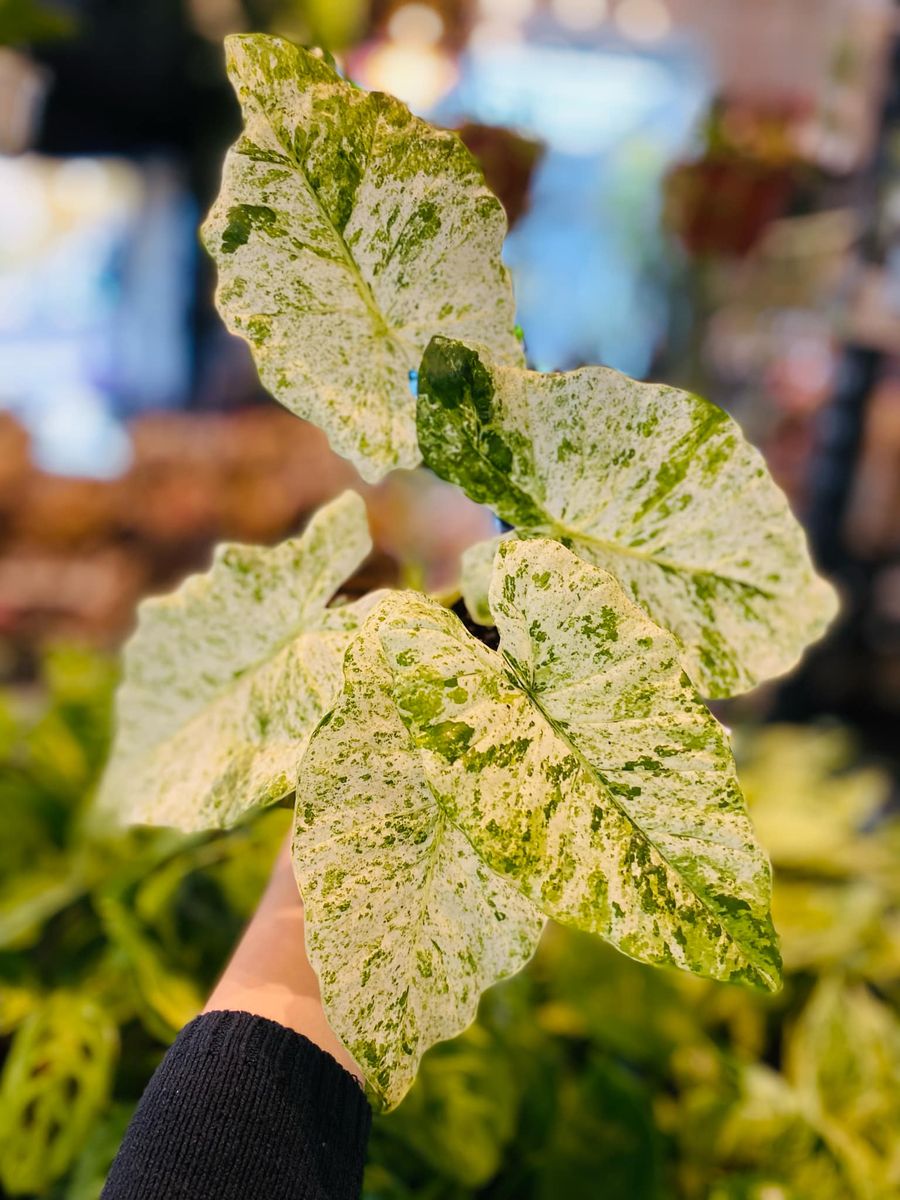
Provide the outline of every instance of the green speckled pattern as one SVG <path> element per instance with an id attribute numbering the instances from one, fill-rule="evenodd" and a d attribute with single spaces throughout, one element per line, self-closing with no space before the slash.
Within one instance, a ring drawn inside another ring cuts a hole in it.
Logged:
<path id="1" fill-rule="evenodd" d="M 838 609 L 833 589 L 813 571 L 804 535 L 758 452 L 745 441 L 736 423 L 715 405 L 670 387 L 639 383 L 601 366 L 547 376 L 492 363 L 489 350 L 437 337 L 426 350 L 419 379 L 418 423 L 420 444 L 426 463 L 442 477 L 460 485 L 473 499 L 490 505 L 523 536 L 553 536 L 589 562 L 611 572 L 653 619 L 674 632 L 681 643 L 684 664 L 704 695 L 720 697 L 738 693 L 793 667 L 807 644 L 821 635 Z M 466 596 L 475 617 L 484 621 L 491 551 L 484 546 L 467 556 L 464 581 Z"/>
<path id="2" fill-rule="evenodd" d="M 503 541 L 491 589 L 491 605 L 502 639 L 499 653 L 473 638 L 454 614 L 416 593 L 394 593 L 378 604 L 347 651 L 343 697 L 312 738 L 298 781 L 294 862 L 307 907 L 307 943 L 332 1025 L 360 1063 L 375 1094 L 390 1106 L 403 1095 L 428 1044 L 459 1031 L 474 1014 L 478 991 L 526 960 L 541 924 L 534 912 L 603 936 L 634 958 L 773 989 L 780 985 L 780 960 L 769 913 L 771 871 L 746 814 L 726 733 L 701 702 L 681 667 L 675 638 L 651 622 L 606 572 L 587 564 L 553 540 Z"/>
<path id="3" fill-rule="evenodd" d="M 312 729 L 332 704 L 340 684 L 342 655 L 361 619 L 380 598 L 380 592 L 344 607 L 325 608 L 330 599 L 371 550 L 364 503 L 357 493 L 347 492 L 315 515 L 303 535 L 270 549 L 234 544 L 219 546 L 210 572 L 189 578 L 172 595 L 148 600 L 140 605 L 137 628 L 124 652 L 124 678 L 117 698 L 117 734 L 99 803 L 128 821 L 167 825 L 189 830 L 230 825 L 251 806 L 274 802 L 294 791 L 297 767 Z"/>
<path id="4" fill-rule="evenodd" d="M 533 953 L 545 921 L 539 910 L 512 885 L 491 872 L 443 810 L 427 781 L 419 752 L 398 711 L 392 692 L 393 678 L 379 636 L 385 624 L 445 610 L 409 593 L 394 593 L 384 600 L 346 652 L 344 690 L 338 705 L 313 736 L 300 768 L 292 859 L 305 904 L 307 950 L 318 977 L 329 1021 L 365 1073 L 370 1097 L 378 1108 L 394 1108 L 413 1082 L 421 1056 L 434 1042 L 456 1036 L 474 1019 L 483 989 L 520 969 Z"/>
<path id="5" fill-rule="evenodd" d="M 352 460 L 367 481 L 376 481 L 394 467 L 414 467 L 420 461 L 409 377 L 433 333 L 479 338 L 501 362 L 520 363 L 510 282 L 499 257 L 507 223 L 501 206 L 485 185 L 479 167 L 455 134 L 434 130 L 390 96 L 364 92 L 343 81 L 323 59 L 275 36 L 241 35 L 226 38 L 227 67 L 244 113 L 245 133 L 226 155 L 221 191 L 203 227 L 204 242 L 220 268 L 217 303 L 230 329 L 250 341 L 263 384 L 290 410 L 324 428 L 337 452 Z"/>

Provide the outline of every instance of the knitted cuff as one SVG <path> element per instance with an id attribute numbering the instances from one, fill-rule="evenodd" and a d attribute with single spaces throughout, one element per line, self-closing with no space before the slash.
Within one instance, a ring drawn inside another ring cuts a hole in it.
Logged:
<path id="1" fill-rule="evenodd" d="M 180 1033 L 146 1088 L 107 1180 L 101 1200 L 168 1200 L 175 1197 L 211 1200 L 358 1200 L 372 1112 L 357 1082 L 335 1060 L 304 1037 L 272 1021 L 245 1013 L 225 1011 L 205 1014 L 192 1021 Z"/>

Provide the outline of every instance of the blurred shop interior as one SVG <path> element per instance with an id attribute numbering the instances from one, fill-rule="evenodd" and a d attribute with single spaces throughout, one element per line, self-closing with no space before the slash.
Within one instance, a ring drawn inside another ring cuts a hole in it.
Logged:
<path id="1" fill-rule="evenodd" d="M 506 206 L 511 227 L 506 249 L 530 360 L 543 371 L 596 363 L 699 391 L 731 411 L 762 450 L 810 534 L 819 564 L 842 588 L 844 617 L 790 679 L 739 702 L 738 715 L 791 721 L 833 715 L 853 725 L 872 751 L 896 759 L 900 677 L 900 21 L 887 0 L 249 0 L 0 0 L 0 680 L 28 686 L 45 645 L 69 639 L 115 649 L 130 630 L 137 601 L 205 565 L 217 540 L 275 541 L 301 528 L 311 509 L 349 484 L 366 492 L 378 545 L 373 575 L 438 586 L 449 581 L 458 551 L 486 531 L 488 516 L 421 473 L 365 489 L 317 431 L 283 411 L 261 389 L 245 345 L 227 335 L 212 306 L 213 272 L 197 242 L 197 225 L 216 192 L 222 155 L 239 128 L 239 114 L 223 72 L 222 36 L 240 29 L 273 31 L 330 49 L 347 75 L 367 88 L 393 92 L 432 122 L 459 129 Z"/>

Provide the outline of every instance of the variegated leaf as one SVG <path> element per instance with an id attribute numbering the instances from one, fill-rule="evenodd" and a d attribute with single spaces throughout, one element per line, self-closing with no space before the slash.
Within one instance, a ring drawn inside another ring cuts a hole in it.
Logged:
<path id="1" fill-rule="evenodd" d="M 329 1022 L 364 1071 L 372 1098 L 379 1107 L 394 1108 L 413 1082 L 422 1055 L 434 1042 L 459 1034 L 475 1017 L 480 994 L 486 987 L 523 966 L 536 947 L 545 919 L 515 887 L 489 870 L 447 815 L 428 785 L 419 754 L 391 696 L 393 678 L 378 637 L 385 621 L 438 607 L 398 592 L 384 600 L 346 652 L 344 690 L 334 711 L 315 733 L 300 767 L 292 859 L 305 904 L 307 951 L 317 973 Z"/>
<path id="2" fill-rule="evenodd" d="M 317 730 L 301 765 L 293 861 L 307 906 L 308 946 L 332 1025 L 388 1104 L 400 1098 L 429 1042 L 458 1031 L 472 1017 L 478 990 L 525 959 L 537 929 L 531 905 L 559 921 L 602 935 L 632 957 L 773 988 L 779 982 L 779 959 L 769 915 L 770 871 L 745 812 L 726 735 L 693 690 L 679 663 L 674 637 L 651 623 L 608 574 L 583 562 L 555 541 L 504 541 L 500 546 L 491 600 L 501 637 L 500 653 L 473 638 L 454 614 L 419 594 L 396 593 L 381 601 L 347 651 L 343 697 Z M 493 924 L 495 907 L 507 914 L 501 928 Z"/>
<path id="3" fill-rule="evenodd" d="M 230 329 L 249 340 L 264 384 L 286 407 L 324 428 L 336 450 L 353 461 L 365 479 L 373 482 L 395 467 L 414 467 L 420 460 L 409 379 L 430 337 L 437 331 L 481 339 L 502 362 L 520 362 L 510 282 L 499 256 L 507 224 L 501 206 L 485 185 L 479 168 L 455 134 L 432 129 L 387 94 L 367 94 L 346 82 L 320 57 L 273 36 L 243 35 L 226 39 L 228 72 L 242 105 L 246 131 L 226 157 L 222 190 L 203 228 L 204 242 L 219 265 L 218 304 Z"/>
<path id="4" fill-rule="evenodd" d="M 294 791 L 298 763 L 313 728 L 333 702 L 340 684 L 342 655 L 361 619 L 378 600 L 378 593 L 346 606 L 327 608 L 330 599 L 371 550 L 364 503 L 356 493 L 347 492 L 317 513 L 302 536 L 271 548 L 230 544 L 219 547 L 211 571 L 189 578 L 171 595 L 146 601 L 140 606 L 137 629 L 124 653 L 124 676 L 117 702 L 117 735 L 100 796 L 100 806 L 135 822 L 171 825 L 187 830 L 230 825 L 250 807 L 272 803 Z"/>
<path id="5" fill-rule="evenodd" d="M 428 777 L 447 812 L 493 869 L 512 879 L 552 918 L 603 935 L 634 958 L 672 964 L 706 975 L 777 987 L 779 962 L 769 915 L 770 869 L 747 818 L 726 733 L 698 698 L 679 664 L 675 638 L 649 621 L 606 572 L 587 565 L 555 541 L 501 541 L 489 600 L 500 635 L 500 654 L 463 634 L 461 622 L 439 610 L 386 625 L 380 636 L 396 677 L 396 700 L 422 751 Z"/>
<path id="6" fill-rule="evenodd" d="M 109 1102 L 119 1048 L 118 1030 L 112 1016 L 85 993 L 58 988 L 36 1006 L 17 1031 L 7 1054 L 0 1079 L 0 1185 L 8 1196 L 50 1195 L 54 1182 L 67 1172 L 82 1150 L 93 1126 Z"/>
<path id="7" fill-rule="evenodd" d="M 590 367 L 563 374 L 542 375 L 491 363 L 488 350 L 440 337 L 430 343 L 419 374 L 418 436 L 425 462 L 442 477 L 460 485 L 474 500 L 489 504 L 524 537 L 545 536 L 558 539 L 585 560 L 614 574 L 652 619 L 673 631 L 681 643 L 684 664 L 704 695 L 730 696 L 793 667 L 806 645 L 821 635 L 837 610 L 834 592 L 813 570 L 803 533 L 758 452 L 745 441 L 736 423 L 716 406 L 670 387 L 639 383 L 606 368 Z M 469 558 L 465 592 L 482 620 L 489 550 L 483 547 Z"/>

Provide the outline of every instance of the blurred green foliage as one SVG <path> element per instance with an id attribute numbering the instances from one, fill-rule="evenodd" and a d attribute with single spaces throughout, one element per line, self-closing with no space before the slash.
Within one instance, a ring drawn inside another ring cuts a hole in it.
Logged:
<path id="1" fill-rule="evenodd" d="M 340 51 L 357 42 L 363 33 L 369 16 L 370 0 L 246 0 L 242 0 L 249 29 L 266 30 L 287 37 L 301 44 L 320 46 L 329 51 Z"/>
<path id="2" fill-rule="evenodd" d="M 168 831 L 110 829 L 93 815 L 90 800 L 108 749 L 115 670 L 111 662 L 77 650 L 59 650 L 47 656 L 40 690 L 0 699 L 0 996 L 0 1035 L 6 1056 L 0 1083 L 0 1185 L 9 1196 L 47 1196 L 76 1200 L 98 1196 L 107 1169 L 141 1090 L 178 1029 L 197 1013 L 260 894 L 287 826 L 288 813 L 276 809 L 231 833 L 187 838 Z"/>
<path id="3" fill-rule="evenodd" d="M 639 965 L 592 939 L 551 927 L 530 969 L 485 995 L 479 1022 L 460 1037 L 429 1052 L 414 1090 L 395 1113 L 375 1120 L 364 1200 L 558 1200 L 670 1200 L 887 1200 L 900 1192 L 900 821 L 886 814 L 889 786 L 882 772 L 857 766 L 853 745 L 843 732 L 783 727 L 744 736 L 737 742 L 743 780 L 759 832 L 776 866 L 775 910 L 788 971 L 785 991 L 775 998 Z M 272 811 L 228 834 L 186 838 L 168 832 L 99 828 L 89 803 L 107 749 L 114 668 L 103 659 L 68 649 L 47 656 L 41 689 L 0 703 L 0 1043 L 5 1059 L 0 1086 L 0 1181 L 7 1195 L 95 1200 L 135 1102 L 176 1030 L 198 1010 L 262 888 L 286 825 L 287 813 Z"/>
<path id="4" fill-rule="evenodd" d="M 75 32 L 77 26 L 71 12 L 60 6 L 35 0 L 0 0 L 0 46 L 19 46 L 51 41 L 69 36 Z"/>

